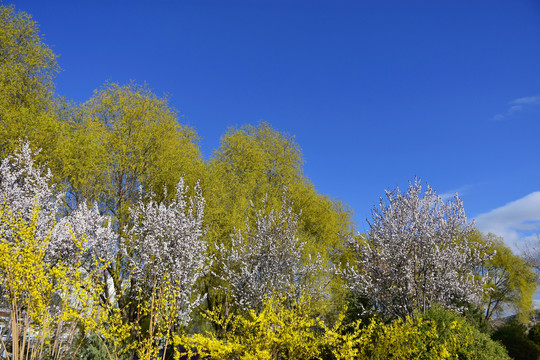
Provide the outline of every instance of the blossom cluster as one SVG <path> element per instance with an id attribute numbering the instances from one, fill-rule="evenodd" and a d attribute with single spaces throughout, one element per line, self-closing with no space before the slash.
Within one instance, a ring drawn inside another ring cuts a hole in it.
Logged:
<path id="1" fill-rule="evenodd" d="M 351 291 L 367 298 L 382 312 L 403 318 L 413 315 L 415 311 L 424 311 L 435 304 L 441 304 L 451 308 L 457 308 L 465 303 L 477 305 L 483 292 L 483 280 L 475 276 L 475 271 L 490 255 L 478 247 L 472 247 L 468 239 L 474 231 L 473 224 L 467 221 L 461 199 L 456 195 L 453 200 L 445 202 L 430 186 L 423 192 L 419 180 L 415 179 L 409 186 L 408 192 L 402 193 L 397 189 L 386 192 L 386 200 L 381 198 L 379 208 L 373 208 L 369 234 L 359 240 L 351 239 L 350 244 L 356 255 L 356 263 L 350 266 L 342 273 Z"/>
<path id="2" fill-rule="evenodd" d="M 176 197 L 169 203 L 158 203 L 152 199 L 146 202 L 141 198 L 131 210 L 134 224 L 127 232 L 129 238 L 132 244 L 132 254 L 130 261 L 134 278 L 140 287 L 151 287 L 156 283 L 162 283 L 165 279 L 172 282 L 175 288 L 184 290 L 178 293 L 180 311 L 177 317 L 187 324 L 191 310 L 200 303 L 201 297 L 192 300 L 192 292 L 197 282 L 207 269 L 209 264 L 206 254 L 207 245 L 203 235 L 203 219 L 205 202 L 198 184 L 195 188 L 195 196 L 189 199 L 189 204 L 186 198 L 187 189 L 182 178 L 178 183 L 176 189 Z"/>
<path id="3" fill-rule="evenodd" d="M 292 205 L 289 200 L 285 199 L 281 211 L 277 212 L 273 209 L 266 212 L 266 205 L 259 211 L 255 210 L 254 227 L 247 222 L 245 233 L 238 231 L 231 236 L 232 244 L 229 248 L 221 245 L 219 249 L 221 259 L 219 276 L 229 288 L 230 294 L 236 305 L 245 309 L 249 308 L 260 309 L 265 299 L 276 293 L 291 300 L 296 300 L 303 296 L 312 296 L 320 294 L 320 290 L 314 279 L 322 270 L 322 264 L 321 260 L 304 259 L 304 251 L 305 243 L 301 242 L 297 235 L 297 226 L 300 215 L 293 212 Z"/>

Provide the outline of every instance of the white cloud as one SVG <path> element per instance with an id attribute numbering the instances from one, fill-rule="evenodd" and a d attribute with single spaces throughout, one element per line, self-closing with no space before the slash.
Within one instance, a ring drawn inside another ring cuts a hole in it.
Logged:
<path id="1" fill-rule="evenodd" d="M 540 105 L 540 94 L 535 96 L 530 96 L 519 98 L 513 100 L 508 103 L 509 107 L 505 113 L 500 113 L 493 116 L 493 120 L 498 120 L 496 121 L 502 120 L 508 117 L 516 114 L 536 107 Z"/>
<path id="2" fill-rule="evenodd" d="M 528 241 L 536 239 L 536 235 L 540 232 L 540 191 L 536 191 L 524 197 L 476 217 L 476 224 L 478 229 L 485 233 L 491 232 L 499 236 L 503 237 L 506 244 L 515 250 L 519 251 L 525 248 Z"/>
<path id="3" fill-rule="evenodd" d="M 471 185 L 466 185 L 457 189 L 445 192 L 446 193 L 439 194 L 443 201 L 446 201 L 454 198 L 456 194 L 461 198 L 467 191 L 469 189 L 473 186 Z"/>
<path id="4" fill-rule="evenodd" d="M 540 95 L 536 96 L 532 96 L 519 98 L 514 100 L 510 102 L 510 104 L 525 105 L 540 105 Z"/>
<path id="5" fill-rule="evenodd" d="M 521 105 L 512 105 L 508 110 L 508 114 L 514 114 L 518 112 L 523 111 L 523 106 Z"/>

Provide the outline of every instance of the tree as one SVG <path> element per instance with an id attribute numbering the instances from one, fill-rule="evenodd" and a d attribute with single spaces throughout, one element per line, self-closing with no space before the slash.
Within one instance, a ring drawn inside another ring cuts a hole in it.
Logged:
<path id="1" fill-rule="evenodd" d="M 134 233 L 140 226 L 141 219 L 134 219 L 133 211 L 139 216 L 143 208 L 147 211 L 142 204 L 147 201 L 153 201 L 152 206 L 164 206 L 177 195 L 177 186 L 181 178 L 192 185 L 202 176 L 204 169 L 195 131 L 188 126 L 179 126 L 176 111 L 169 106 L 166 98 L 157 96 L 145 85 L 141 86 L 132 82 L 124 86 L 113 83 L 106 84 L 66 120 L 70 128 L 70 140 L 66 148 L 61 177 L 66 190 L 65 209 L 69 213 L 86 201 L 96 203 L 100 213 L 110 217 L 110 225 L 116 235 L 109 238 L 108 248 L 118 249 L 114 259 L 103 274 L 103 283 L 114 285 L 105 297 L 106 301 L 118 302 L 126 323 L 133 323 L 137 315 L 136 304 L 132 301 L 138 291 L 140 276 L 134 277 L 133 269 L 126 264 L 140 264 L 144 256 L 135 238 L 143 235 Z M 137 270 L 151 269 L 145 265 Z M 157 219 L 163 215 L 156 210 Z"/>
<path id="2" fill-rule="evenodd" d="M 501 313 L 509 307 L 513 309 L 522 321 L 527 322 L 533 305 L 532 300 L 537 288 L 536 277 L 532 267 L 528 265 L 522 257 L 513 253 L 511 249 L 504 244 L 503 239 L 491 234 L 486 235 L 478 234 L 480 243 L 483 244 L 487 243 L 491 245 L 486 249 L 490 253 L 494 253 L 493 257 L 485 262 L 481 269 L 481 273 L 487 280 L 485 295 L 482 304 L 485 311 L 485 319 L 488 320 L 494 316 Z"/>
<path id="3" fill-rule="evenodd" d="M 154 195 L 141 193 L 138 200 L 130 210 L 131 225 L 123 230 L 123 236 L 111 227 L 111 219 L 100 214 L 97 206 L 89 207 L 82 200 L 77 208 L 67 215 L 61 211 L 62 198 L 66 195 L 50 184 L 52 174 L 35 164 L 34 157 L 37 153 L 32 151 L 28 143 L 22 143 L 19 151 L 0 162 L 0 245 L 2 249 L 0 271 L 6 278 L 0 282 L 0 295 L 11 301 L 14 314 L 18 319 L 31 304 L 27 301 L 39 302 L 36 315 L 25 320 L 25 324 L 38 319 L 51 319 L 46 309 L 53 296 L 60 296 L 62 305 L 71 304 L 68 313 L 62 319 L 73 326 L 83 322 L 86 330 L 92 330 L 105 340 L 112 342 L 115 348 L 139 349 L 146 355 L 153 354 L 162 346 L 161 340 L 170 338 L 173 327 L 185 325 L 189 322 L 192 309 L 202 300 L 197 295 L 196 281 L 202 276 L 207 264 L 206 245 L 202 230 L 204 201 L 200 188 L 196 186 L 194 198 L 188 198 L 182 178 L 177 185 L 175 198 L 157 202 Z M 93 311 L 100 305 L 99 315 L 86 313 L 77 299 L 88 299 L 86 305 Z M 151 325 L 150 334 L 140 326 L 148 318 Z M 130 340 L 134 347 L 122 344 L 121 339 Z M 112 276 L 117 269 L 120 277 Z M 14 297 L 13 289 L 17 290 L 18 297 Z"/>
<path id="4" fill-rule="evenodd" d="M 132 255 L 129 259 L 136 287 L 144 289 L 147 293 L 157 286 L 168 283 L 175 293 L 177 309 L 175 319 L 180 325 L 188 325 L 192 311 L 200 302 L 202 298 L 192 299 L 197 291 L 196 283 L 206 270 L 208 263 L 206 253 L 207 244 L 203 236 L 203 226 L 204 202 L 199 185 L 195 190 L 195 197 L 190 199 L 189 206 L 186 197 L 186 189 L 182 178 L 177 185 L 176 197 L 167 203 L 158 203 L 153 200 L 147 201 L 140 199 L 131 211 L 134 225 L 129 231 L 128 236 L 131 242 Z"/>
<path id="5" fill-rule="evenodd" d="M 285 200 L 280 211 L 262 209 L 255 212 L 254 226 L 246 225 L 247 230 L 245 234 L 240 231 L 232 235 L 232 244 L 230 248 L 222 244 L 218 249 L 221 254 L 220 271 L 218 275 L 225 282 L 226 290 L 231 296 L 235 305 L 245 310 L 250 309 L 257 311 L 261 310 L 264 300 L 276 295 L 290 303 L 298 300 L 302 297 L 315 297 L 321 294 L 315 278 L 321 275 L 321 261 L 312 261 L 310 257 L 303 254 L 304 243 L 300 242 L 297 236 L 297 224 L 299 220 L 299 214 L 295 214 L 289 201 Z"/>
<path id="6" fill-rule="evenodd" d="M 17 152 L 3 159 L 0 165 L 0 289 L 1 300 L 8 304 L 10 309 L 12 345 L 15 357 L 23 358 L 33 353 L 23 351 L 29 346 L 25 342 L 31 334 L 41 344 L 40 353 L 46 352 L 50 358 L 61 358 L 67 350 L 65 346 L 75 340 L 80 326 L 85 331 L 95 329 L 97 325 L 99 296 L 103 290 L 100 283 L 94 282 L 96 273 L 102 271 L 101 267 L 107 260 L 99 250 L 105 242 L 110 241 L 112 233 L 106 224 L 107 220 L 94 209 L 89 209 L 85 206 L 78 207 L 70 216 L 63 217 L 59 211 L 64 194 L 51 185 L 51 173 L 36 164 L 33 158 L 40 152 L 31 150 L 28 143 L 21 143 Z M 62 344 L 57 340 L 62 336 Z"/>
<path id="7" fill-rule="evenodd" d="M 110 227 L 110 219 L 101 215 L 96 207 L 88 208 L 86 202 L 82 202 L 71 214 L 64 216 L 61 212 L 62 205 L 65 194 L 58 190 L 52 183 L 52 173 L 35 163 L 35 159 L 40 151 L 32 151 L 28 142 L 20 143 L 17 152 L 3 159 L 0 165 L 0 207 L 7 206 L 13 214 L 20 215 L 24 219 L 28 220 L 35 209 L 39 209 L 39 217 L 36 221 L 36 237 L 42 239 L 48 236 L 52 237 L 45 250 L 45 258 L 48 263 L 54 263 L 61 259 L 66 262 L 80 260 L 74 257 L 76 253 L 89 259 L 92 255 L 96 255 L 105 262 L 113 258 L 117 249 L 110 244 L 116 237 Z M 0 226 L 0 233 L 5 235 L 8 240 L 11 235 L 6 229 Z M 73 242 L 73 235 L 77 238 L 79 242 Z M 85 250 L 79 254 L 80 247 Z M 94 264 L 91 260 L 87 264 Z"/>
<path id="8" fill-rule="evenodd" d="M 523 256 L 525 260 L 535 271 L 537 275 L 540 274 L 540 235 L 537 235 L 535 240 L 530 241 L 527 245 L 523 252 Z"/>
<path id="9" fill-rule="evenodd" d="M 203 299 L 198 293 L 197 282 L 207 269 L 209 263 L 206 252 L 207 245 L 203 235 L 204 200 L 197 184 L 195 191 L 195 196 L 189 200 L 186 195 L 187 189 L 182 178 L 177 185 L 176 195 L 174 199 L 158 203 L 153 196 L 149 200 L 141 198 L 131 210 L 133 225 L 126 234 L 130 245 L 123 249 L 131 250 L 126 258 L 131 288 L 118 303 L 130 314 L 123 320 L 132 330 L 131 347 L 140 359 L 154 359 L 161 349 L 164 359 L 168 345 L 173 343 L 174 334 L 182 327 L 189 324 L 192 312 Z"/>
<path id="10" fill-rule="evenodd" d="M 214 244 L 229 243 L 230 234 L 243 227 L 246 215 L 250 210 L 251 201 L 259 208 L 265 200 L 268 208 L 280 209 L 284 186 L 286 187 L 295 213 L 303 212 L 299 224 L 298 235 L 306 244 L 306 251 L 314 255 L 319 254 L 325 259 L 332 258 L 334 261 L 343 250 L 343 234 L 351 232 L 353 227 L 352 212 L 343 204 L 317 192 L 313 185 L 303 173 L 303 159 L 300 148 L 293 137 L 272 128 L 268 123 L 263 122 L 254 127 L 250 125 L 239 128 L 232 128 L 222 137 L 220 146 L 210 161 L 209 177 L 202 183 L 208 193 L 207 200 L 208 204 L 207 217 L 209 228 L 209 239 Z"/>
<path id="11" fill-rule="evenodd" d="M 34 163 L 34 159 L 39 152 L 31 150 L 28 142 L 22 143 L 21 141 L 19 151 L 12 155 L 3 158 L 0 164 L 0 206 L 9 206 L 11 212 L 15 214 L 19 214 L 28 220 L 30 217 L 34 208 L 38 206 L 40 213 L 39 220 L 36 225 L 36 233 L 39 238 L 44 238 L 49 232 L 53 226 L 61 203 L 61 196 L 54 187 L 50 184 L 52 176 L 50 171 L 45 172 L 43 168 Z M 0 232 L 5 233 L 9 237 L 6 229 L 1 228 Z"/>
<path id="12" fill-rule="evenodd" d="M 208 176 L 201 180 L 206 195 L 207 205 L 205 219 L 208 229 L 208 238 L 210 249 L 218 260 L 223 257 L 217 247 L 222 245 L 230 249 L 232 239 L 231 235 L 240 232 L 246 234 L 245 220 L 252 211 L 251 202 L 258 209 L 263 208 L 263 201 L 268 212 L 273 210 L 277 213 L 281 211 L 283 190 L 285 186 L 294 213 L 303 215 L 297 221 L 296 235 L 302 245 L 302 256 L 321 257 L 323 263 L 339 263 L 345 250 L 343 238 L 353 230 L 352 212 L 343 204 L 317 192 L 312 184 L 303 173 L 303 160 L 300 148 L 293 137 L 272 128 L 269 124 L 262 122 L 255 126 L 250 125 L 239 128 L 231 128 L 221 139 L 221 145 L 215 152 L 209 163 Z M 215 276 L 208 276 L 205 280 L 208 309 L 213 310 L 218 304 L 223 304 L 222 308 L 228 309 L 229 296 L 226 292 L 216 290 L 228 287 L 222 280 Z M 334 296 L 331 301 L 334 305 L 340 302 L 339 297 L 343 287 L 337 284 L 338 279 L 328 277 L 329 287 Z M 216 261 L 214 273 L 221 271 L 217 266 L 220 262 Z"/>
<path id="13" fill-rule="evenodd" d="M 203 165 L 195 131 L 188 126 L 179 125 L 176 113 L 168 104 L 167 98 L 158 98 L 146 85 L 141 86 L 132 82 L 122 86 L 111 82 L 94 93 L 93 97 L 81 106 L 80 114 L 75 116 L 70 123 L 72 140 L 68 149 L 63 173 L 70 197 L 68 205 L 74 206 L 83 199 L 98 202 L 101 211 L 114 216 L 120 229 L 129 222 L 129 208 L 137 201 L 139 188 L 162 197 L 165 186 L 170 197 L 174 197 L 176 184 L 182 176 L 189 183 L 194 183 L 202 176 Z"/>
<path id="14" fill-rule="evenodd" d="M 16 150 L 19 139 L 24 138 L 36 145 L 46 150 L 42 155 L 49 160 L 54 160 L 56 152 L 59 148 L 58 143 L 62 138 L 59 134 L 64 130 L 56 115 L 57 105 L 54 95 L 54 87 L 53 80 L 59 69 L 56 60 L 56 56 L 52 51 L 42 40 L 37 23 L 32 20 L 31 16 L 23 12 L 17 12 L 13 6 L 8 7 L 0 6 L 0 157 L 3 158 Z"/>
<path id="15" fill-rule="evenodd" d="M 373 219 L 369 222 L 370 228 L 369 235 L 358 241 L 352 238 L 350 244 L 356 255 L 355 266 L 349 266 L 341 273 L 346 281 L 348 289 L 355 293 L 366 297 L 374 303 L 377 309 L 388 315 L 402 317 L 413 316 L 415 311 L 424 312 L 433 305 L 438 303 L 450 308 L 459 308 L 460 304 L 467 303 L 478 304 L 483 293 L 482 280 L 474 277 L 474 270 L 490 257 L 485 252 L 470 246 L 466 240 L 473 231 L 472 225 L 467 222 L 462 202 L 457 196 L 452 201 L 444 202 L 428 184 L 424 193 L 419 180 L 414 179 L 406 193 L 401 193 L 398 188 L 392 191 L 386 191 L 386 202 L 381 198 L 379 208 L 372 209 Z"/>

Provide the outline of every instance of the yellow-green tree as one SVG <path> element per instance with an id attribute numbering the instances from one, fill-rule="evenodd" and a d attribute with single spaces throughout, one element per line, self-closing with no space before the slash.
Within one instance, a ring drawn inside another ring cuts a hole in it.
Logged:
<path id="1" fill-rule="evenodd" d="M 16 11 L 13 6 L 8 7 L 0 6 L 0 156 L 3 157 L 13 152 L 19 144 L 19 139 L 24 138 L 31 141 L 33 145 L 44 149 L 41 156 L 54 161 L 56 152 L 60 150 L 57 143 L 62 137 L 58 136 L 64 129 L 57 116 L 57 102 L 54 97 L 54 85 L 53 80 L 59 69 L 55 54 L 43 41 L 37 23 L 26 13 Z"/>
<path id="2" fill-rule="evenodd" d="M 353 227 L 350 210 L 341 203 L 317 192 L 313 185 L 303 173 L 303 160 L 300 148 L 291 136 L 273 129 L 269 124 L 263 122 L 254 127 L 250 125 L 239 128 L 231 128 L 221 139 L 221 144 L 209 162 L 208 176 L 201 182 L 207 204 L 205 219 L 208 229 L 207 235 L 211 248 L 219 245 L 230 246 L 231 235 L 239 230 L 245 231 L 246 221 L 255 226 L 253 209 L 262 209 L 263 205 L 268 210 L 280 211 L 285 190 L 292 204 L 292 211 L 300 214 L 297 235 L 300 242 L 305 243 L 304 256 L 320 256 L 326 262 L 338 262 L 344 251 L 342 235 L 351 232 Z M 224 292 L 213 291 L 217 286 L 216 279 L 207 278 L 206 287 L 208 308 L 212 309 L 218 304 L 223 304 L 222 310 L 228 315 L 230 309 L 228 295 Z"/>
<path id="3" fill-rule="evenodd" d="M 342 250 L 342 239 L 339 235 L 351 231 L 352 227 L 351 211 L 343 204 L 317 192 L 311 182 L 303 173 L 303 159 L 300 148 L 291 136 L 273 129 L 268 123 L 263 122 L 255 126 L 250 125 L 239 128 L 231 128 L 221 139 L 221 144 L 210 161 L 209 179 L 203 183 L 208 204 L 207 219 L 210 226 L 209 235 L 212 242 L 226 242 L 235 228 L 242 228 L 249 212 L 251 201 L 260 209 L 264 198 L 269 205 L 277 210 L 280 206 L 285 187 L 293 203 L 295 212 L 303 212 L 300 221 L 301 240 L 306 241 L 309 253 L 321 253 L 324 258 L 328 258 L 335 251 Z"/>
<path id="4" fill-rule="evenodd" d="M 492 234 L 484 235 L 477 233 L 472 241 L 477 241 L 484 242 L 488 240 L 490 244 L 488 251 L 495 254 L 492 258 L 486 262 L 481 270 L 487 275 L 488 282 L 486 286 L 488 290 L 484 298 L 483 305 L 485 312 L 485 319 L 489 321 L 493 316 L 501 313 L 509 308 L 513 310 L 519 317 L 521 321 L 527 322 L 530 314 L 533 309 L 533 305 L 532 300 L 538 286 L 536 276 L 532 267 L 528 265 L 522 257 L 513 253 L 509 247 L 505 245 L 503 239 Z"/>
<path id="5" fill-rule="evenodd" d="M 164 186 L 173 195 L 179 179 L 183 176 L 188 184 L 194 184 L 201 175 L 203 164 L 194 129 L 178 123 L 178 117 L 174 109 L 170 107 L 166 97 L 158 97 L 145 85 L 138 85 L 133 82 L 126 85 L 108 83 L 94 93 L 93 97 L 81 106 L 80 113 L 74 115 L 70 123 L 72 135 L 71 146 L 66 150 L 68 154 L 63 173 L 71 186 L 70 192 L 76 200 L 85 199 L 98 201 L 104 210 L 113 215 L 123 224 L 127 221 L 128 209 L 136 198 L 140 187 L 146 192 L 152 191 L 159 195 L 163 194 Z"/>

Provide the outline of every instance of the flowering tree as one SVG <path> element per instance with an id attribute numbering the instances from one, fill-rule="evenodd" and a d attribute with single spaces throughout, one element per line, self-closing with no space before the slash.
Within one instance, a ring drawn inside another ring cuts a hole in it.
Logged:
<path id="1" fill-rule="evenodd" d="M 19 152 L 4 158 L 0 164 L 0 206 L 4 207 L 9 206 L 11 213 L 18 214 L 29 220 L 35 207 L 39 207 L 40 211 L 40 215 L 36 225 L 36 237 L 45 238 L 54 224 L 57 213 L 61 204 L 61 199 L 56 192 L 54 186 L 49 185 L 52 177 L 50 171 L 46 172 L 34 163 L 33 157 L 37 156 L 38 152 L 33 152 L 28 143 L 21 143 Z M 0 226 L 0 232 L 9 237 L 9 228 L 5 223 Z"/>
<path id="2" fill-rule="evenodd" d="M 52 233 L 52 245 L 50 251 L 52 258 L 60 258 L 67 260 L 74 257 L 79 246 L 84 250 L 81 254 L 85 261 L 83 264 L 90 268 L 94 263 L 94 257 L 102 264 L 112 262 L 117 252 L 117 241 L 118 235 L 111 227 L 111 218 L 101 215 L 96 204 L 92 207 L 88 207 L 86 202 L 83 201 L 68 215 L 61 218 L 56 224 Z M 71 233 L 77 239 L 79 239 L 80 244 L 75 244 L 72 240 Z"/>
<path id="3" fill-rule="evenodd" d="M 457 308 L 465 303 L 478 303 L 483 291 L 481 279 L 475 278 L 473 271 L 489 256 L 484 250 L 469 245 L 467 238 L 474 230 L 472 224 L 467 222 L 462 202 L 457 196 L 451 201 L 444 202 L 429 185 L 424 193 L 419 180 L 415 179 L 409 186 L 408 192 L 402 193 L 397 189 L 386 192 L 386 202 L 381 198 L 379 208 L 373 208 L 369 235 L 358 240 L 351 239 L 350 244 L 356 255 L 356 266 L 349 266 L 341 273 L 347 282 L 347 287 L 354 293 L 368 298 L 378 309 L 387 314 L 403 318 L 413 315 L 415 311 L 423 312 L 436 303 L 452 308 Z"/>
<path id="4" fill-rule="evenodd" d="M 244 234 L 239 231 L 232 235 L 232 243 L 230 249 L 221 244 L 219 251 L 222 259 L 219 276 L 227 285 L 234 303 L 238 306 L 245 309 L 249 308 L 260 309 L 265 299 L 275 293 L 290 300 L 296 300 L 303 296 L 317 295 L 319 289 L 314 279 L 315 275 L 321 270 L 321 260 L 312 261 L 311 256 L 303 260 L 303 249 L 305 244 L 300 242 L 297 236 L 297 226 L 300 214 L 294 214 L 290 201 L 285 200 L 280 211 L 271 210 L 267 213 L 265 205 L 261 211 L 255 211 L 254 227 L 246 224 L 247 230 Z"/>
<path id="5" fill-rule="evenodd" d="M 141 198 L 131 212 L 135 225 L 129 230 L 128 235 L 132 243 L 132 255 L 130 259 L 134 279 L 140 288 L 153 288 L 155 283 L 162 284 L 165 280 L 170 281 L 172 286 L 178 290 L 177 296 L 180 304 L 177 317 L 185 325 L 189 320 L 192 309 L 199 304 L 200 299 L 192 300 L 197 282 L 207 268 L 206 247 L 202 226 L 205 203 L 198 184 L 195 189 L 195 197 L 187 200 L 186 195 L 187 188 L 182 178 L 177 185 L 176 192 L 176 198 L 167 204 L 164 202 L 158 203 L 153 200 L 146 202 Z"/>

